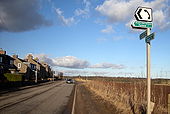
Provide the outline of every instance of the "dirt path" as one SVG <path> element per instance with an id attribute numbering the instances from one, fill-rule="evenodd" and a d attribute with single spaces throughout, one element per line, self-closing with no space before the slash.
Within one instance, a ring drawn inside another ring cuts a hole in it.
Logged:
<path id="1" fill-rule="evenodd" d="M 77 89 L 76 93 L 77 91 L 75 110 L 75 114 L 118 114 L 120 113 L 116 111 L 115 107 L 101 98 L 102 97 L 97 96 L 83 85 L 84 84 L 77 84 Z"/>

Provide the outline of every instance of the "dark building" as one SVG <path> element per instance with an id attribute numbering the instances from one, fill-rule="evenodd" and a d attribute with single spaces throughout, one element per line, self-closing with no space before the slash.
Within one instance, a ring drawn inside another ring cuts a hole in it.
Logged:
<path id="1" fill-rule="evenodd" d="M 17 72 L 17 69 L 15 65 L 14 64 L 14 59 L 8 55 L 6 55 L 6 51 L 5 51 L 1 49 L 0 50 L 0 74 L 7 73 L 13 73 Z"/>
<path id="2" fill-rule="evenodd" d="M 42 66 L 38 59 L 39 58 L 35 58 L 34 60 L 33 55 L 29 54 L 27 57 L 27 60 L 26 61 L 32 64 L 35 64 L 36 66 L 36 68 L 38 80 L 42 80 L 46 78 L 46 71 L 45 67 Z"/>

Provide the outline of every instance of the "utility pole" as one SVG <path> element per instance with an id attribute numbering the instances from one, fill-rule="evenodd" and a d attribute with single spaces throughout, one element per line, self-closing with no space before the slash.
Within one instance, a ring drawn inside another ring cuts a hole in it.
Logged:
<path id="1" fill-rule="evenodd" d="M 151 109 L 150 111 L 151 107 L 150 105 L 151 105 L 150 99 L 151 97 L 151 85 L 150 72 L 151 74 L 150 67 L 150 49 L 151 47 L 150 42 L 146 42 L 146 58 L 147 62 L 146 67 L 147 83 L 147 114 L 151 114 Z M 147 28 L 146 32 L 147 30 L 147 36 L 151 35 L 150 34 L 150 28 Z"/>

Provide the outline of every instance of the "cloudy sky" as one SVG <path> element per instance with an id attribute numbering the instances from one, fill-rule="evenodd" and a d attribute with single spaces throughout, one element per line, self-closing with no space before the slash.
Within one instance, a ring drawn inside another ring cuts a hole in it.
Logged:
<path id="1" fill-rule="evenodd" d="M 8 55 L 18 54 L 20 58 L 25 58 L 26 54 L 32 53 L 34 56 L 39 57 L 40 61 L 44 61 L 51 65 L 54 71 L 61 71 L 65 73 L 65 75 L 85 75 L 118 76 L 128 76 L 145 77 L 146 51 L 146 45 L 144 40 L 139 40 L 139 34 L 143 32 L 143 30 L 133 30 L 130 25 L 133 20 L 135 20 L 134 13 L 138 6 L 149 7 L 153 9 L 153 27 L 151 32 L 155 32 L 155 38 L 151 43 L 152 77 L 166 77 L 170 76 L 170 40 L 169 36 L 170 32 L 170 0 L 68 0 L 24 0 L 0 0 L 0 48 L 6 50 Z"/>

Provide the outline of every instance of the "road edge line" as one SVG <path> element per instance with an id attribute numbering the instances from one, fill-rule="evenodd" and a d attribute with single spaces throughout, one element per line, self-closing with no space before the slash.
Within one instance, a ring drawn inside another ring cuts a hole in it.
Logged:
<path id="1" fill-rule="evenodd" d="M 75 85 L 74 97 L 73 101 L 72 110 L 71 114 L 74 114 L 75 112 L 75 106 L 76 96 L 76 92 L 77 86 Z"/>

